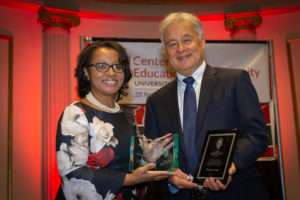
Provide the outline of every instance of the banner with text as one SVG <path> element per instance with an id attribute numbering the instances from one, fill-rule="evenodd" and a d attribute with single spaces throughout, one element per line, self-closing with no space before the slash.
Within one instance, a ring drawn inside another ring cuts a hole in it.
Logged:
<path id="1" fill-rule="evenodd" d="M 116 40 L 125 47 L 130 57 L 131 68 L 133 73 L 133 77 L 129 83 L 129 93 L 127 97 L 123 99 L 121 103 L 140 104 L 144 104 L 148 96 L 172 80 L 176 78 L 176 72 L 169 64 L 168 60 L 163 56 L 162 49 L 162 44 L 157 40 L 137 40 L 137 39 L 130 41 L 130 39 L 113 39 Z M 265 42 L 243 42 L 221 41 L 207 41 L 205 52 L 205 59 L 209 65 L 216 67 L 237 68 L 246 70 L 249 74 L 258 94 L 260 102 L 266 103 L 271 100 L 270 82 L 268 50 L 268 44 Z M 85 37 L 85 44 L 98 40 L 106 40 L 109 38 L 93 38 Z"/>

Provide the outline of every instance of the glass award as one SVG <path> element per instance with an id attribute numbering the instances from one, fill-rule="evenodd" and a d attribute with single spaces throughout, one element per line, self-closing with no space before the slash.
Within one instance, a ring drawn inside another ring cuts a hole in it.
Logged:
<path id="1" fill-rule="evenodd" d="M 212 177 L 216 180 L 220 180 L 222 183 L 226 184 L 227 179 L 228 175 L 228 170 L 231 166 L 233 155 L 235 151 L 237 141 L 239 134 L 239 129 L 233 129 L 231 130 L 209 130 L 207 133 L 204 145 L 202 149 L 201 155 L 199 159 L 196 171 L 194 177 L 194 182 L 202 184 L 206 178 Z"/>
<path id="2" fill-rule="evenodd" d="M 167 143 L 165 143 L 161 140 L 152 140 L 139 136 L 131 136 L 130 155 L 129 169 L 130 173 L 139 167 L 144 166 L 150 163 L 155 163 L 155 171 L 172 171 L 178 168 L 178 134 L 174 134 L 169 136 L 171 140 Z M 167 146 L 173 142 L 173 145 L 170 147 Z"/>

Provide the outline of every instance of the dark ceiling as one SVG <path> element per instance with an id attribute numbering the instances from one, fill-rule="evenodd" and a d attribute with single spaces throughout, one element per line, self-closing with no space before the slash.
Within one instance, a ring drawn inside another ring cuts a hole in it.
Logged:
<path id="1" fill-rule="evenodd" d="M 9 4 L 14 5 L 30 3 L 29 4 L 74 10 L 83 12 L 105 14 L 112 15 L 116 15 L 154 17 L 164 16 L 170 12 L 179 11 L 184 11 L 193 13 L 197 15 L 213 15 L 234 12 L 241 12 L 259 10 L 267 10 L 297 7 L 300 11 L 300 0 L 0 0 L 0 4 Z"/>

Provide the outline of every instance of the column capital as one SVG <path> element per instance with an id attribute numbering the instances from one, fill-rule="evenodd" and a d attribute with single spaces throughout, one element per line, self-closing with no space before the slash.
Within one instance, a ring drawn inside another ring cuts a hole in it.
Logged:
<path id="1" fill-rule="evenodd" d="M 256 33 L 256 28 L 260 26 L 262 23 L 262 18 L 260 15 L 260 11 L 253 11 L 251 12 L 247 12 L 235 13 L 225 14 L 224 27 L 225 25 L 226 30 L 227 30 L 231 32 L 231 37 L 234 38 L 234 37 L 237 33 L 246 32 L 252 33 L 255 37 Z"/>
<path id="2" fill-rule="evenodd" d="M 80 19 L 78 15 L 78 12 L 70 10 L 56 8 L 48 7 L 44 7 L 44 6 L 39 8 L 38 13 L 38 23 L 42 24 L 43 26 L 43 31 L 44 31 L 51 28 L 59 28 L 64 29 L 70 32 L 70 28 L 73 27 L 78 26 L 80 23 Z"/>

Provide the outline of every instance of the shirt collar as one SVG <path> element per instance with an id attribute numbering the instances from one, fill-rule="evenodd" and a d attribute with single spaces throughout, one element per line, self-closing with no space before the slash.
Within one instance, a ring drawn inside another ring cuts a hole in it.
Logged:
<path id="1" fill-rule="evenodd" d="M 204 71 L 206 67 L 206 62 L 203 60 L 202 64 L 198 67 L 196 71 L 191 75 L 195 80 L 194 84 L 196 84 L 196 85 L 200 84 L 203 76 Z M 183 86 L 187 85 L 183 82 L 184 77 L 185 78 L 187 77 L 180 74 L 177 71 L 177 75 L 178 83 Z"/>

